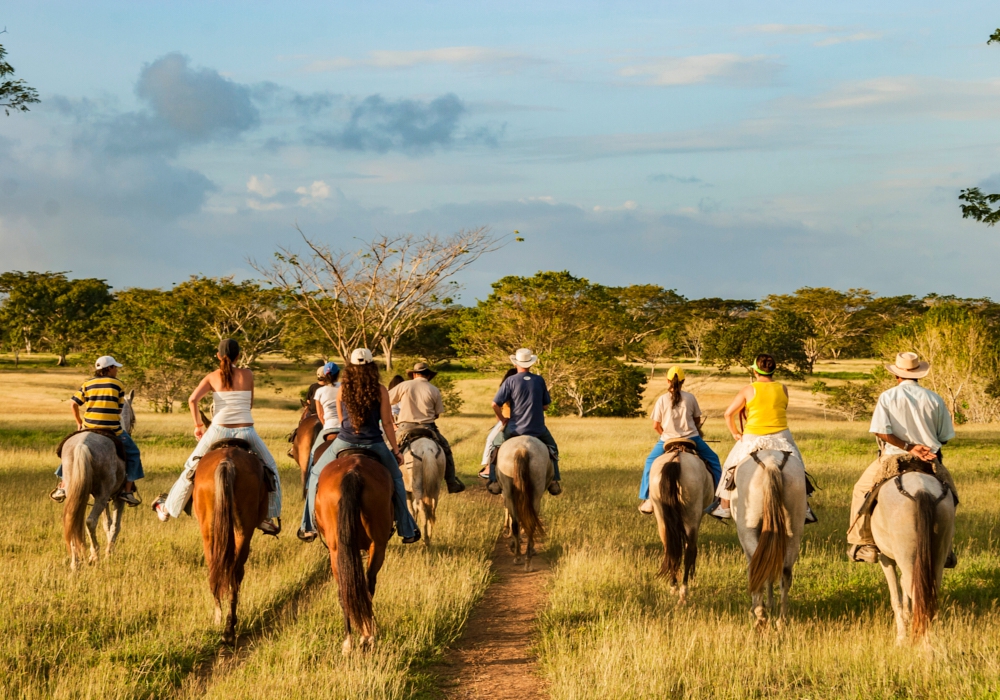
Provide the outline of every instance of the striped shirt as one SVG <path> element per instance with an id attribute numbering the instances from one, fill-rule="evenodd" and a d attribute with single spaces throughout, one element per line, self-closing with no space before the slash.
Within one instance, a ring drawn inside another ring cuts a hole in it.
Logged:
<path id="1" fill-rule="evenodd" d="M 79 406 L 84 407 L 83 416 L 83 424 L 85 429 L 103 429 L 112 430 L 119 435 L 123 432 L 120 423 L 120 417 L 125 395 L 123 383 L 116 378 L 108 377 L 95 377 L 84 382 L 79 389 L 72 397 L 72 401 Z"/>

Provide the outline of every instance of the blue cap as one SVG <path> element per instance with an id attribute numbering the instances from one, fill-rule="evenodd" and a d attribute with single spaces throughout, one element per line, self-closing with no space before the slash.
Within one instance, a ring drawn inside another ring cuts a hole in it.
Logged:
<path id="1" fill-rule="evenodd" d="M 339 372 L 340 368 L 335 362 L 330 361 L 326 363 L 323 367 L 324 373 L 326 375 L 332 375 Z"/>

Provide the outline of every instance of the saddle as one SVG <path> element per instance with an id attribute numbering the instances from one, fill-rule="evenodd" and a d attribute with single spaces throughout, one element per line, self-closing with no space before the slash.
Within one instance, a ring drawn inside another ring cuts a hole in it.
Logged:
<path id="1" fill-rule="evenodd" d="M 210 447 L 209 452 L 220 449 L 234 448 L 243 450 L 256 457 L 263 473 L 265 481 L 267 485 L 268 492 L 275 492 L 277 489 L 274 480 L 274 476 L 271 472 L 265 465 L 263 460 L 259 454 L 253 450 L 249 442 L 240 438 L 223 438 L 213 443 Z"/>
<path id="2" fill-rule="evenodd" d="M 725 490 L 735 490 L 735 484 L 736 468 L 732 468 L 729 472 L 725 486 Z M 781 453 L 783 456 L 782 460 L 778 466 L 779 471 L 783 471 L 792 453 L 791 452 L 782 450 Z M 756 454 L 761 450 L 754 450 L 748 456 L 760 467 L 766 466 Z M 811 485 L 808 475 L 806 477 L 806 487 L 807 495 L 812 492 L 810 489 Z"/>
<path id="3" fill-rule="evenodd" d="M 106 429 L 90 428 L 86 428 L 74 432 L 66 436 L 59 444 L 56 449 L 56 455 L 61 459 L 64 444 L 72 437 L 81 433 L 90 432 L 106 437 L 111 440 L 114 444 L 117 456 L 123 461 L 126 460 L 124 444 L 118 435 L 113 431 Z"/>
<path id="4" fill-rule="evenodd" d="M 668 440 L 664 441 L 664 453 L 680 452 L 684 452 L 698 456 L 697 455 L 694 442 L 686 438 L 673 438 Z"/>
<path id="5" fill-rule="evenodd" d="M 917 472 L 933 476 L 941 483 L 943 490 L 942 498 L 950 492 L 957 507 L 959 501 L 958 494 L 949 476 L 939 470 L 940 462 L 936 459 L 932 462 L 925 462 L 911 455 L 890 455 L 879 458 L 880 468 L 876 475 L 875 485 L 868 494 L 859 512 L 859 516 L 869 517 L 878 501 L 878 495 L 882 487 L 889 481 L 896 480 L 897 486 L 902 494 L 909 497 L 909 495 L 902 486 L 901 475 L 910 472 Z"/>
<path id="6" fill-rule="evenodd" d="M 420 427 L 405 431 L 398 436 L 399 448 L 400 452 L 404 452 L 408 450 L 411 444 L 418 439 L 424 438 L 429 439 L 438 444 L 438 438 L 436 432 L 428 428 Z"/>
<path id="7" fill-rule="evenodd" d="M 381 465 L 381 458 L 375 451 L 362 447 L 352 447 L 343 450 L 337 454 L 337 459 L 339 459 L 350 456 L 359 456 L 367 458 L 380 463 Z"/>

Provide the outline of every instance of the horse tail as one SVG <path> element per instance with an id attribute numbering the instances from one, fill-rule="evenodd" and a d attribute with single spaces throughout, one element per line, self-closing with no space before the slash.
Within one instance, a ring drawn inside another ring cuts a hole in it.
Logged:
<path id="1" fill-rule="evenodd" d="M 917 505 L 916 524 L 916 554 L 912 576 L 912 598 L 913 602 L 912 625 L 913 636 L 917 639 L 921 638 L 929 628 L 930 624 L 936 613 L 938 592 L 933 540 L 936 504 L 933 496 L 925 490 L 914 496 Z"/>
<path id="2" fill-rule="evenodd" d="M 227 457 L 222 459 L 216 467 L 214 483 L 215 497 L 212 526 L 211 557 L 209 564 L 209 583 L 213 596 L 219 601 L 228 592 L 235 590 L 235 541 L 233 512 L 235 505 L 233 496 L 235 473 L 235 464 Z"/>
<path id="3" fill-rule="evenodd" d="M 683 510 L 680 498 L 680 487 L 678 481 L 680 476 L 681 466 L 680 461 L 671 461 L 664 465 L 661 477 L 659 495 L 666 532 L 664 546 L 664 558 L 659 572 L 659 576 L 670 575 L 674 577 L 678 571 L 687 545 L 687 535 L 683 519 Z"/>
<path id="4" fill-rule="evenodd" d="M 343 477 L 340 486 L 341 497 L 339 507 L 337 529 L 337 562 L 338 584 L 343 608 L 351 624 L 362 630 L 368 629 L 373 613 L 372 600 L 364 570 L 358 542 L 361 519 L 363 480 L 361 473 L 352 467 Z"/>
<path id="5" fill-rule="evenodd" d="M 93 456 L 89 447 L 85 444 L 81 443 L 74 448 L 72 468 L 66 471 L 66 491 L 67 495 L 63 514 L 64 536 L 71 555 L 74 548 L 81 552 L 85 549 L 85 537 L 84 526 L 87 507 L 93 479 Z"/>
<path id="6" fill-rule="evenodd" d="M 523 447 L 517 449 L 513 456 L 514 467 L 512 480 L 514 486 L 512 498 L 519 525 L 530 534 L 536 532 L 544 535 L 544 529 L 535 506 L 535 491 L 530 468 L 530 451 Z"/>
<path id="7" fill-rule="evenodd" d="M 767 463 L 762 463 L 760 468 L 764 470 L 762 501 L 762 515 L 760 536 L 749 565 L 749 584 L 751 593 L 757 593 L 768 581 L 773 582 L 781 580 L 788 538 L 787 519 L 783 501 L 783 482 L 781 469 L 769 459 Z"/>

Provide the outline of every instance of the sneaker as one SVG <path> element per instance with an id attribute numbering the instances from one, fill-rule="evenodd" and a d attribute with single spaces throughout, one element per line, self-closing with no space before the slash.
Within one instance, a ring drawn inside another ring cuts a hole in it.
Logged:
<path id="1" fill-rule="evenodd" d="M 808 503 L 805 515 L 805 524 L 813 524 L 818 522 L 818 519 L 814 513 Z"/>
<path id="2" fill-rule="evenodd" d="M 561 483 L 558 481 L 552 481 L 548 486 L 547 490 L 551 495 L 556 496 L 562 493 Z"/>
<path id="3" fill-rule="evenodd" d="M 297 538 L 304 542 L 310 543 L 316 540 L 318 536 L 318 532 L 312 531 L 308 532 L 304 531 L 300 528 L 297 532 Z"/>
<path id="4" fill-rule="evenodd" d="M 874 545 L 852 545 L 848 551 L 848 557 L 850 561 L 861 563 L 874 563 L 878 561 L 879 549 Z"/>
<path id="5" fill-rule="evenodd" d="M 950 550 L 948 555 L 944 564 L 944 568 L 951 569 L 955 568 L 957 565 L 957 557 L 954 552 L 954 550 Z"/>
<path id="6" fill-rule="evenodd" d="M 260 523 L 258 527 L 264 534 L 274 536 L 276 537 L 281 531 L 281 527 L 280 518 L 267 518 Z"/>
<path id="7" fill-rule="evenodd" d="M 481 478 L 487 480 L 489 479 L 489 469 L 488 467 L 484 467 L 478 474 L 479 478 Z"/>
<path id="8" fill-rule="evenodd" d="M 461 481 L 456 478 L 454 481 L 448 483 L 447 486 L 448 493 L 459 493 L 465 490 L 465 485 Z"/>
<path id="9" fill-rule="evenodd" d="M 500 495 L 502 492 L 502 488 L 498 481 L 488 483 L 487 489 L 491 494 L 496 495 Z"/>
<path id="10" fill-rule="evenodd" d="M 652 502 L 650 499 L 646 499 L 638 508 L 639 512 L 648 515 L 652 515 L 654 511 L 654 507 Z"/>
<path id="11" fill-rule="evenodd" d="M 125 503 L 131 507 L 135 507 L 141 505 L 142 502 L 135 491 L 131 492 L 123 492 L 118 495 L 118 499 Z"/>
<path id="12" fill-rule="evenodd" d="M 729 508 L 723 508 L 720 506 L 707 513 L 711 516 L 721 521 L 727 520 L 732 518 L 731 511 Z"/>
<path id="13" fill-rule="evenodd" d="M 62 487 L 58 487 L 50 492 L 49 496 L 54 502 L 60 503 L 64 502 L 66 498 L 66 490 Z"/>
<path id="14" fill-rule="evenodd" d="M 152 508 L 161 522 L 165 522 L 171 518 L 165 507 L 166 494 L 162 494 L 152 503 Z"/>
<path id="15" fill-rule="evenodd" d="M 411 544 L 416 542 L 421 539 L 421 533 L 419 529 L 416 529 L 415 534 L 411 537 L 406 537 L 401 540 L 405 544 Z"/>

